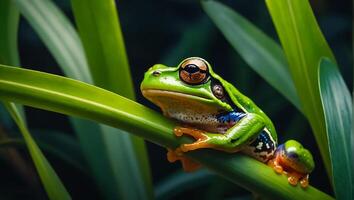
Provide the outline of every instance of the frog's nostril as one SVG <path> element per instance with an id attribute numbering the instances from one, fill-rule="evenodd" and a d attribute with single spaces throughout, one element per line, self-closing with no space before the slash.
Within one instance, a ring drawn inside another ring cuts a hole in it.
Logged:
<path id="1" fill-rule="evenodd" d="M 157 70 L 156 70 L 154 71 L 153 71 L 152 75 L 157 77 L 161 75 L 161 72 Z"/>

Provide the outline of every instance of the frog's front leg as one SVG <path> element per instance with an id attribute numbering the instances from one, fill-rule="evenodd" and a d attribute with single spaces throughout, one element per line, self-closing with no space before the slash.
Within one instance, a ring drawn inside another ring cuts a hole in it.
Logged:
<path id="1" fill-rule="evenodd" d="M 265 123 L 262 117 L 256 114 L 248 113 L 224 134 L 208 133 L 199 130 L 187 128 L 176 128 L 174 132 L 178 136 L 185 134 L 189 135 L 195 138 L 197 140 L 193 143 L 189 144 L 181 144 L 180 149 L 185 152 L 202 148 L 209 148 L 221 150 L 229 152 L 234 152 L 239 150 L 245 144 L 247 144 L 253 140 L 265 127 Z"/>

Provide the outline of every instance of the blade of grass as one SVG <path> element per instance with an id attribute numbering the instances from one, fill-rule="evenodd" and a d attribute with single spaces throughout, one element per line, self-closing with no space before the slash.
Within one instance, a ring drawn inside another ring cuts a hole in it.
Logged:
<path id="1" fill-rule="evenodd" d="M 56 6 L 52 1 L 44 0 L 37 0 L 34 4 L 29 1 L 16 1 L 21 12 L 27 19 L 56 59 L 66 76 L 89 83 L 93 83 L 79 36 L 78 35 L 67 18 Z M 118 130 L 81 119 L 71 118 L 71 122 L 79 139 L 84 152 L 98 185 L 106 199 L 114 199 L 119 198 L 121 191 L 133 191 L 128 189 L 119 189 L 118 182 L 122 176 L 118 176 L 116 172 L 117 166 L 113 166 L 112 159 L 108 156 L 121 150 L 113 147 L 121 148 L 113 142 L 120 141 L 119 136 L 113 133 Z M 119 156 L 114 156 L 114 161 L 121 164 L 126 162 L 124 158 L 119 159 Z M 132 167 L 125 170 L 136 169 Z M 65 38 L 65 42 L 60 41 Z M 130 173 L 131 177 L 134 176 Z M 129 141 L 124 144 L 128 144 Z"/>
<path id="2" fill-rule="evenodd" d="M 65 74 L 73 74 L 78 79 L 89 83 L 93 82 L 90 75 L 87 64 L 80 40 L 75 30 L 70 23 L 70 22 L 60 10 L 49 0 L 31 0 L 27 1 L 19 0 L 13 0 L 16 4 L 21 13 L 26 19 L 39 36 L 60 66 L 67 66 L 63 70 Z"/>
<path id="3" fill-rule="evenodd" d="M 5 107 L 17 125 L 25 141 L 30 154 L 35 166 L 49 199 L 72 199 L 57 175 L 54 170 L 46 159 L 29 132 L 25 120 L 25 116 L 23 111 L 23 107 L 15 104 L 11 102 L 3 102 Z M 13 4 L 13 2 L 5 0 L 7 1 L 1 1 L 0 8 L 0 26 L 4 26 L 0 30 L 0 62 L 5 63 L 10 63 L 19 66 L 19 60 L 17 44 L 17 34 L 19 18 L 19 13 L 17 9 Z"/>
<path id="4" fill-rule="evenodd" d="M 96 85 L 126 97 L 131 99 L 135 98 L 133 85 L 131 79 L 128 60 L 126 54 L 123 37 L 114 0 L 95 0 L 91 1 L 79 0 L 72 0 L 72 7 L 75 18 L 88 60 L 92 76 Z M 107 153 L 111 163 L 118 186 L 117 191 L 119 191 L 120 198 L 125 199 L 152 199 L 153 196 L 150 171 L 144 141 L 133 136 L 123 133 L 123 131 L 107 126 L 102 129 L 105 130 L 104 138 L 107 148 Z M 122 175 L 121 171 L 125 171 Z"/>
<path id="5" fill-rule="evenodd" d="M 20 59 L 19 61 L 17 34 L 18 30 L 19 18 L 19 12 L 14 3 L 9 0 L 0 1 L 0 63 L 4 64 L 8 64 L 16 66 L 20 66 Z M 24 123 L 26 120 L 24 110 L 21 105 L 16 105 L 17 109 L 24 120 Z M 10 118 L 7 112 L 3 113 L 0 113 L 3 117 L 1 118 Z"/>
<path id="6" fill-rule="evenodd" d="M 0 60 L 2 64 L 6 63 L 10 64 L 10 63 L 15 66 L 19 66 L 20 65 L 17 45 L 17 37 L 19 18 L 19 12 L 17 8 L 13 4 L 10 0 L 2 0 L 4 1 L 0 1 L 0 28 L 1 26 L 0 33 L 0 46 L 1 44 L 0 53 Z"/>
<path id="7" fill-rule="evenodd" d="M 328 59 L 324 57 L 319 64 L 319 83 L 320 91 L 326 122 L 326 128 L 329 145 L 330 155 L 332 166 L 334 188 L 337 199 L 346 200 L 352 200 L 353 187 L 352 182 L 353 173 L 352 169 L 353 161 L 353 153 L 350 147 L 350 140 L 352 129 L 351 120 L 352 122 L 352 102 L 350 93 L 336 65 Z"/>
<path id="8" fill-rule="evenodd" d="M 65 162 L 88 174 L 86 169 L 84 167 L 84 157 L 81 151 L 80 147 L 78 143 L 72 136 L 66 135 L 63 133 L 58 133 L 51 131 L 36 131 L 31 130 L 34 139 L 39 147 L 43 152 L 51 154 L 59 158 Z M 0 148 L 13 147 L 25 147 L 26 144 L 24 140 L 18 137 L 13 137 L 9 138 L 0 140 Z M 36 134 L 40 132 L 44 132 L 46 133 Z"/>
<path id="9" fill-rule="evenodd" d="M 331 175 L 331 169 L 325 123 L 323 111 L 321 103 L 318 85 L 318 77 L 317 72 L 319 60 L 323 57 L 327 57 L 335 62 L 333 54 L 320 30 L 313 13 L 308 0 L 299 0 L 295 1 L 287 0 L 280 1 L 276 0 L 266 0 L 267 6 L 272 18 L 289 64 L 292 77 L 294 81 L 297 92 L 300 98 L 303 112 L 306 116 L 310 123 L 316 139 L 328 175 Z"/>
<path id="10" fill-rule="evenodd" d="M 45 189 L 48 195 L 49 199 L 58 200 L 62 200 L 71 199 L 70 195 L 49 163 L 33 139 L 21 117 L 15 105 L 12 103 L 5 102 L 4 105 L 8 110 L 18 126 L 25 140 L 27 147 L 35 165 L 38 173 Z"/>
<path id="11" fill-rule="evenodd" d="M 291 102 L 297 109 L 301 111 L 301 108 L 296 90 L 288 69 L 288 65 L 284 53 L 278 44 L 249 21 L 228 7 L 216 1 L 201 1 L 203 9 L 212 20 L 232 46 L 236 50 L 249 66 L 261 76 Z"/>
<path id="12" fill-rule="evenodd" d="M 172 121 L 153 111 L 137 103 L 113 93 L 78 81 L 50 74 L 0 65 L 0 99 L 15 101 L 27 105 L 60 113 L 82 117 L 122 129 L 162 146 L 171 148 L 175 148 L 182 143 L 190 142 L 191 141 L 188 137 L 176 138 L 172 131 L 176 124 Z M 287 179 L 285 175 L 278 175 L 268 166 L 256 160 L 241 154 L 229 154 L 217 151 L 209 150 L 202 150 L 189 153 L 186 155 L 200 162 L 205 166 L 227 179 L 249 190 L 273 199 L 334 199 L 322 192 L 310 186 L 305 190 L 300 187 L 293 187 L 288 184 Z"/>

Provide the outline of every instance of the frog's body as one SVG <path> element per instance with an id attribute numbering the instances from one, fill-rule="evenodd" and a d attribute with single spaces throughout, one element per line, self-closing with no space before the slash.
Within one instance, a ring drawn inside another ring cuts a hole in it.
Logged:
<path id="1" fill-rule="evenodd" d="M 274 157 L 277 147 L 277 135 L 273 123 L 263 111 L 256 106 L 254 102 L 242 94 L 232 85 L 213 72 L 209 64 L 201 58 L 194 57 L 186 59 L 177 67 L 168 67 L 159 64 L 152 67 L 146 72 L 144 80 L 141 85 L 141 89 L 144 96 L 162 109 L 164 115 L 177 120 L 186 127 L 194 127 L 192 128 L 176 128 L 174 133 L 178 136 L 185 134 L 190 135 L 198 141 L 191 144 L 184 144 L 175 151 L 169 151 L 169 161 L 181 160 L 186 167 L 187 159 L 181 157 L 181 153 L 201 148 L 211 148 L 231 152 L 241 151 L 263 162 L 267 162 Z M 306 164 L 309 169 L 313 167 L 309 161 Z M 279 166 L 274 161 L 273 166 Z"/>

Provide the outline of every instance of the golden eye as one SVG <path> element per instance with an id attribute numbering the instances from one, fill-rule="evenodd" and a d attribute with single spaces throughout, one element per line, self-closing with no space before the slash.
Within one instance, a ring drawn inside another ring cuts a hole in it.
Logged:
<path id="1" fill-rule="evenodd" d="M 191 58 L 186 60 L 181 64 L 179 73 L 180 75 L 180 79 L 186 83 L 192 85 L 196 85 L 204 83 L 208 78 L 209 77 L 207 64 L 201 59 L 195 58 Z"/>

